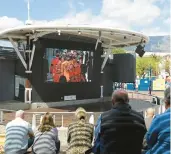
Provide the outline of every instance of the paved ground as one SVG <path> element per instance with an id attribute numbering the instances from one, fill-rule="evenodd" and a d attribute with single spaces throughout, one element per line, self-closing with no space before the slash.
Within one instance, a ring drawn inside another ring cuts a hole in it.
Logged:
<path id="1" fill-rule="evenodd" d="M 163 98 L 164 96 L 164 92 L 162 91 L 152 91 L 152 95 L 157 96 Z M 147 91 L 138 91 L 138 93 L 145 94 L 149 94 L 149 92 Z M 128 92 L 132 92 L 137 93 L 135 91 L 130 91 Z M 137 97 L 137 99 L 138 99 L 138 98 Z"/>

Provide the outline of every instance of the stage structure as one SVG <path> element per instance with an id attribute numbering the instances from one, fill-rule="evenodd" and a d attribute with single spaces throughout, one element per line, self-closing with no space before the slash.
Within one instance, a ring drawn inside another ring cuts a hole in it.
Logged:
<path id="1" fill-rule="evenodd" d="M 24 25 L 24 26 L 8 29 L 0 32 L 0 40 L 6 40 L 10 41 L 18 56 L 15 66 L 15 74 L 23 78 L 25 82 L 24 86 L 25 90 L 23 94 L 25 103 L 40 102 L 53 102 L 77 100 L 81 100 L 101 98 L 108 96 L 112 93 L 112 89 L 109 88 L 107 92 L 104 91 L 104 84 L 112 86 L 111 84 L 112 78 L 106 77 L 105 72 L 106 65 L 109 57 L 112 57 L 115 61 L 115 56 L 112 55 L 112 49 L 118 47 L 125 47 L 139 45 L 145 45 L 149 40 L 147 36 L 137 32 L 107 27 L 101 27 L 90 25 Z"/>

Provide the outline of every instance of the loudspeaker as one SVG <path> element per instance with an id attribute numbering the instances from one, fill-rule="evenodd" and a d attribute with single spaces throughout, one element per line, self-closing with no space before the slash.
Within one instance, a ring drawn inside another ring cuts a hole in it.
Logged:
<path id="1" fill-rule="evenodd" d="M 112 62 L 111 61 L 109 62 L 113 65 L 111 65 L 111 72 L 110 70 L 111 74 L 112 80 L 114 82 L 131 83 L 135 82 L 136 74 L 136 59 L 134 55 L 126 53 L 127 54 L 114 54 L 113 57 L 114 55 Z"/>
<path id="2" fill-rule="evenodd" d="M 145 55 L 144 47 L 140 45 L 138 45 L 135 51 L 140 57 L 143 57 L 144 53 Z"/>

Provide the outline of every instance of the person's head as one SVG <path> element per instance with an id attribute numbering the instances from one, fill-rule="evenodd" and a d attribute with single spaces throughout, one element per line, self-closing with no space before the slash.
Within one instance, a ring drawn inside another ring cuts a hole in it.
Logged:
<path id="1" fill-rule="evenodd" d="M 64 62 L 64 58 L 65 57 L 61 56 L 61 61 Z"/>
<path id="2" fill-rule="evenodd" d="M 76 111 L 75 114 L 75 115 L 78 121 L 79 120 L 85 120 L 87 115 L 86 116 L 86 112 L 84 108 L 79 107 Z"/>
<path id="3" fill-rule="evenodd" d="M 47 112 L 43 117 L 41 121 L 41 122 L 40 126 L 38 130 L 42 132 L 49 131 L 53 128 L 55 127 L 54 121 L 52 117 L 52 115 Z"/>
<path id="4" fill-rule="evenodd" d="M 112 95 L 112 103 L 113 105 L 117 103 L 129 103 L 129 99 L 128 94 L 125 90 L 119 89 L 120 90 L 115 90 Z"/>
<path id="5" fill-rule="evenodd" d="M 59 58 L 60 56 L 59 52 L 58 54 L 57 52 L 56 57 Z"/>
<path id="6" fill-rule="evenodd" d="M 149 108 L 146 110 L 146 114 L 147 118 L 153 118 L 155 114 L 155 110 L 153 108 Z"/>
<path id="7" fill-rule="evenodd" d="M 169 88 L 168 86 L 164 92 L 164 97 L 165 107 L 167 110 L 170 106 L 170 91 L 171 87 L 169 85 Z"/>
<path id="8" fill-rule="evenodd" d="M 24 111 L 22 110 L 18 110 L 16 113 L 15 118 L 19 118 L 24 119 Z"/>

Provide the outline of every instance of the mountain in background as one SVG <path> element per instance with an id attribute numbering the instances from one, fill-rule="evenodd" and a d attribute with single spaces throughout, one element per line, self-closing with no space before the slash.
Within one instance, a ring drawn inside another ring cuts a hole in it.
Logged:
<path id="1" fill-rule="evenodd" d="M 166 53 L 170 52 L 170 36 L 152 36 L 148 37 L 150 38 L 149 44 L 148 42 L 145 46 L 145 51 L 148 52 L 161 52 Z M 130 47 L 126 48 L 126 50 L 133 51 L 135 51 L 136 47 L 134 46 L 135 47 Z"/>
<path id="2" fill-rule="evenodd" d="M 166 52 L 164 53 L 170 52 L 170 37 L 169 35 L 167 36 L 152 36 L 148 37 L 150 38 L 150 40 L 148 44 L 146 44 L 145 49 L 146 52 Z M 0 41 L 0 46 L 8 47 L 12 47 L 11 43 L 6 41 Z M 135 47 L 136 49 L 135 45 L 134 47 L 130 47 L 126 48 L 126 50 L 133 51 L 135 51 Z"/>
<path id="3" fill-rule="evenodd" d="M 151 36 L 150 39 L 149 43 L 145 46 L 145 51 L 150 52 L 170 52 L 170 36 Z"/>

